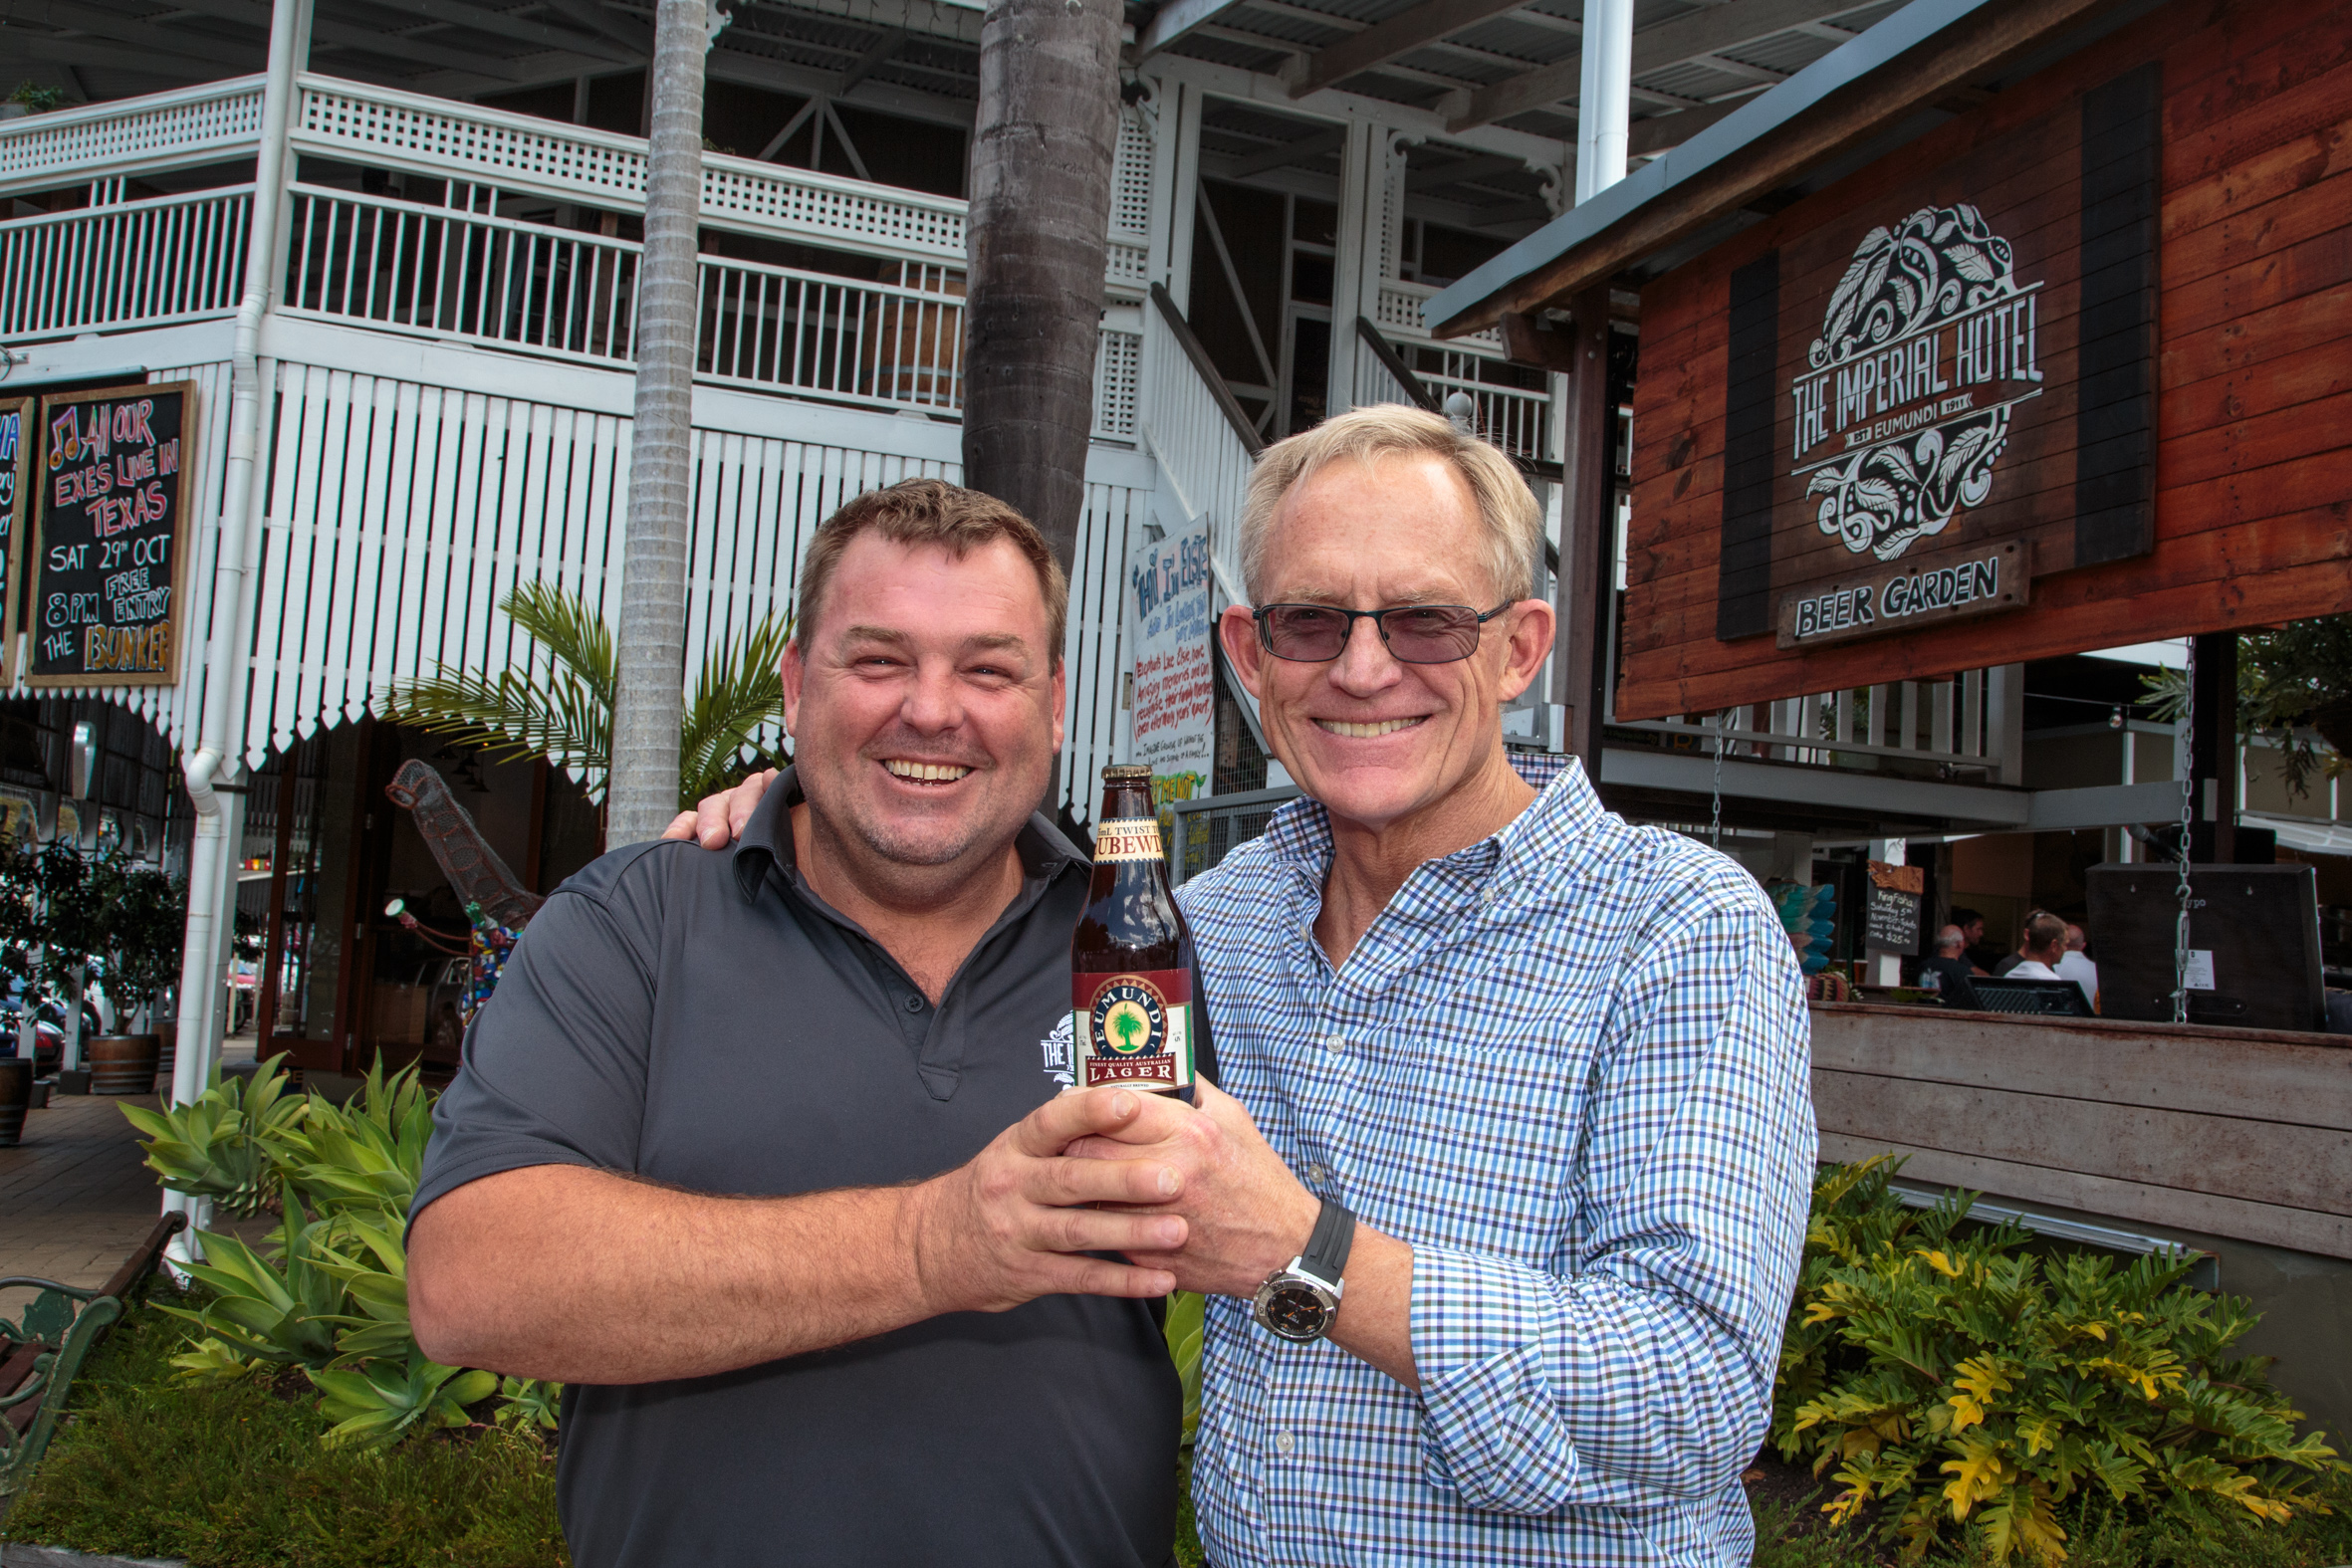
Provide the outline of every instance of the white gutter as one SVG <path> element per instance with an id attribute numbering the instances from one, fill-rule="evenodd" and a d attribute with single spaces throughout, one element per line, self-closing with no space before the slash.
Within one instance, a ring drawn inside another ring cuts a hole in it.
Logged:
<path id="1" fill-rule="evenodd" d="M 307 0 L 274 0 L 244 289 L 234 324 L 228 445 L 205 668 L 205 696 L 196 749 L 183 758 L 183 780 L 197 814 L 189 864 L 189 891 L 171 1100 L 182 1105 L 202 1094 L 216 1055 L 215 1024 L 223 974 L 224 918 L 233 848 L 220 791 L 238 770 L 234 760 L 244 688 L 241 656 L 252 612 L 249 562 L 258 511 L 255 490 L 263 403 L 258 352 L 262 327 L 270 306 L 284 203 L 285 165 L 297 72 L 307 35 Z M 168 1207 L 191 1207 L 171 1195 L 165 1195 Z"/>

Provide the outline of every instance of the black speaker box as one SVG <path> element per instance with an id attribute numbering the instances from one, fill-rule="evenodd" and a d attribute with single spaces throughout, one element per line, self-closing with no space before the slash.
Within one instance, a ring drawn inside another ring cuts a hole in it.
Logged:
<path id="1" fill-rule="evenodd" d="M 2307 865 L 2191 865 L 2189 1022 L 2313 1032 L 2325 1028 L 2315 870 Z M 2105 1017 L 2158 1021 L 2173 1020 L 2179 870 L 2177 862 L 2095 866 L 2088 870 L 2088 931 L 2099 972 L 2100 1011 Z"/>

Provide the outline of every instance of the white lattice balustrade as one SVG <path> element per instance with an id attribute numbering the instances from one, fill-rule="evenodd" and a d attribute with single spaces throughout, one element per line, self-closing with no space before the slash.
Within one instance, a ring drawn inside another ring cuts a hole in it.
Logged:
<path id="1" fill-rule="evenodd" d="M 259 134 L 262 79 L 256 76 L 0 122 L 0 192 L 35 190 L 63 182 L 203 162 L 255 144 Z"/>

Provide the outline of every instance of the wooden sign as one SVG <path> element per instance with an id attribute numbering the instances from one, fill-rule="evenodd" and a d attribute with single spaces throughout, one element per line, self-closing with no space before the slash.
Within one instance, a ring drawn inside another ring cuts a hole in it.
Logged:
<path id="1" fill-rule="evenodd" d="M 32 397 L 0 402 L 0 688 L 11 683 L 11 666 L 16 645 L 16 606 L 19 594 L 22 542 L 26 528 L 27 498 L 32 480 L 34 455 L 39 445 L 36 434 L 37 404 Z M 6 828 L 0 825 L 0 837 L 6 837 Z"/>
<path id="2" fill-rule="evenodd" d="M 2352 24 L 2316 0 L 2272 4 L 2167 5 L 1742 232 L 1728 236 L 1644 289 L 1617 705 L 1622 719 L 1665 717 L 2339 610 L 2352 599 L 2352 549 L 2340 505 L 2352 488 L 2352 436 L 2339 369 L 2352 345 L 2351 183 L 2288 173 L 2297 148 L 2352 131 Z"/>
<path id="3" fill-rule="evenodd" d="M 1869 884 L 1864 924 L 1864 944 L 1870 951 L 1915 956 L 1920 950 L 1920 916 L 1925 889 L 1924 868 L 1912 866 L 1896 866 L 1873 860 L 1868 863 Z"/>
<path id="4" fill-rule="evenodd" d="M 176 684 L 183 609 L 182 584 L 187 544 L 183 456 L 194 444 L 196 408 L 192 381 L 134 385 L 45 397 L 41 408 L 40 523 L 33 536 L 26 682 L 35 689 L 108 685 Z"/>
<path id="5" fill-rule="evenodd" d="M 1780 648 L 1811 646 L 1912 629 L 1934 622 L 1976 616 L 2023 606 L 2031 588 L 2026 547 L 2013 541 L 1867 569 L 1781 598 L 1777 643 Z"/>

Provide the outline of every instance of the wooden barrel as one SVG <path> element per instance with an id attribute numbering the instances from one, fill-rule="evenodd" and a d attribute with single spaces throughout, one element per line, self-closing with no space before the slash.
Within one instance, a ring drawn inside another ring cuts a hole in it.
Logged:
<path id="1" fill-rule="evenodd" d="M 901 402 L 953 411 L 961 401 L 964 279 L 960 273 L 908 266 L 905 282 L 923 293 L 940 295 L 947 303 L 933 305 L 896 295 L 878 296 L 869 302 L 862 331 L 860 349 L 864 372 L 860 391 Z"/>
<path id="2" fill-rule="evenodd" d="M 86 1042 L 85 1061 L 91 1073 L 91 1092 L 99 1094 L 145 1094 L 153 1091 L 160 1053 L 160 1039 L 152 1034 L 99 1036 Z"/>
<path id="3" fill-rule="evenodd" d="M 34 1063 L 28 1059 L 0 1056 L 0 1146 L 14 1146 L 20 1142 L 34 1082 Z"/>

